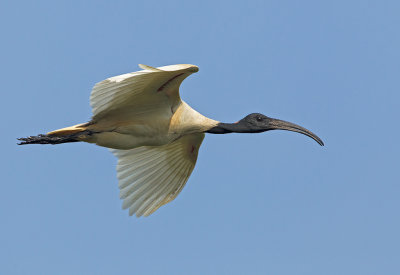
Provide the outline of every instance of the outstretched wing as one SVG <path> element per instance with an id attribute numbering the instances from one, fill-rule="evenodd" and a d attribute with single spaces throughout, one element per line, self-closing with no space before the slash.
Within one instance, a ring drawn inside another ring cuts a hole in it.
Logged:
<path id="1" fill-rule="evenodd" d="M 204 133 L 198 133 L 184 136 L 169 144 L 161 146 L 145 146 L 129 150 L 110 150 L 118 157 L 117 174 L 119 180 L 120 196 L 123 201 L 123 209 L 129 208 L 129 214 L 132 215 L 135 213 L 137 217 L 150 215 L 160 207 L 176 198 L 184 186 L 194 168 L 197 159 L 199 148 L 204 138 Z"/>
<path id="2" fill-rule="evenodd" d="M 97 83 L 93 88 L 90 99 L 90 103 L 93 111 L 93 119 L 100 118 L 110 112 L 128 107 L 131 109 L 137 107 L 144 109 L 146 106 L 171 108 L 171 104 L 173 105 L 179 103 L 180 99 L 179 94 L 179 86 L 184 79 L 191 74 L 198 71 L 197 66 L 187 64 L 173 65 L 156 68 L 149 66 L 140 64 L 139 66 L 144 70 L 112 77 Z"/>

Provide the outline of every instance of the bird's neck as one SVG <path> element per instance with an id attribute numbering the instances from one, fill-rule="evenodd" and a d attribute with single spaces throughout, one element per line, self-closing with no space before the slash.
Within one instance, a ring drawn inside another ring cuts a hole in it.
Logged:
<path id="1" fill-rule="evenodd" d="M 189 105 L 182 101 L 177 108 L 174 113 L 171 119 L 169 127 L 169 132 L 174 133 L 178 133 L 184 135 L 192 133 L 204 132 L 208 129 L 213 127 L 217 125 L 218 121 L 213 120 L 206 117 L 202 115 L 190 107 Z"/>
<path id="2" fill-rule="evenodd" d="M 244 124 L 239 121 L 240 122 L 232 123 L 219 123 L 214 127 L 208 130 L 207 133 L 218 134 L 237 133 L 252 133 L 251 129 L 250 129 Z"/>

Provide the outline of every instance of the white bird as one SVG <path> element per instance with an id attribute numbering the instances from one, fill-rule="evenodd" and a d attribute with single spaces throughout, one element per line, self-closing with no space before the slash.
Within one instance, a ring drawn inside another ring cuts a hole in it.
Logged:
<path id="1" fill-rule="evenodd" d="M 138 64 L 143 70 L 109 78 L 96 84 L 91 92 L 90 103 L 93 110 L 93 116 L 90 122 L 56 130 L 43 135 L 20 138 L 21 144 L 55 144 L 81 141 L 91 143 L 110 148 L 118 159 L 117 174 L 119 180 L 120 196 L 123 201 L 123 209 L 129 208 L 129 215 L 146 216 L 151 214 L 163 205 L 175 199 L 184 186 L 194 168 L 197 159 L 199 148 L 205 136 L 205 133 L 222 134 L 235 132 L 240 133 L 258 133 L 270 130 L 280 129 L 299 132 L 312 138 L 322 145 L 322 140 L 310 131 L 293 123 L 267 117 L 258 113 L 251 114 L 236 123 L 222 123 L 204 116 L 194 110 L 180 98 L 179 89 L 180 85 L 185 78 L 198 71 L 198 66 L 186 64 L 174 65 L 155 68 L 150 66 Z"/>

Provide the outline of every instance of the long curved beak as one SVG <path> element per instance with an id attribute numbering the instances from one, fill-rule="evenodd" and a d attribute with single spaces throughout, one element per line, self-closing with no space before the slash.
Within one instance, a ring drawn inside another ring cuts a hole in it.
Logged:
<path id="1" fill-rule="evenodd" d="M 286 130 L 300 133 L 305 135 L 315 140 L 319 145 L 324 146 L 324 144 L 322 140 L 316 135 L 310 131 L 296 124 L 281 120 L 271 118 L 270 122 L 269 120 L 269 125 L 268 130 Z"/>

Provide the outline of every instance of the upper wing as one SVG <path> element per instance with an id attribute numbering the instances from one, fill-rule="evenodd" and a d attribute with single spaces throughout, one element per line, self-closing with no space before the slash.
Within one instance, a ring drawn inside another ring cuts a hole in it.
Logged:
<path id="1" fill-rule="evenodd" d="M 199 71 L 197 66 L 187 64 L 173 65 L 156 68 L 140 64 L 139 66 L 144 70 L 121 75 L 109 78 L 98 83 L 94 86 L 90 98 L 90 103 L 92 107 L 94 119 L 102 117 L 111 111 L 126 107 L 141 107 L 153 105 L 168 106 L 173 105 L 180 101 L 179 92 L 179 86 L 184 79 L 192 73 Z"/>
<path id="2" fill-rule="evenodd" d="M 180 192 L 184 186 L 194 168 L 197 158 L 199 148 L 204 138 L 204 133 L 198 133 L 184 136 L 169 144 L 161 146 L 145 146 L 129 150 L 110 150 L 118 157 L 117 174 L 119 180 L 120 196 L 123 200 L 123 209 L 129 208 L 129 215 L 135 214 L 139 217 L 143 215 L 147 216 L 151 214 L 163 205 L 173 200 Z"/>

